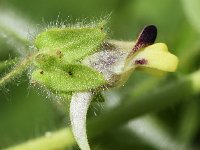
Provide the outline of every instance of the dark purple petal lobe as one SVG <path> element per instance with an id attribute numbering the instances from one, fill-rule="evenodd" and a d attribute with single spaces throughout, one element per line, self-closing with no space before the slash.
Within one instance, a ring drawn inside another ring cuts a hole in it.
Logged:
<path id="1" fill-rule="evenodd" d="M 153 44 L 155 42 L 157 35 L 157 30 L 156 26 L 152 25 L 149 25 L 145 27 L 144 28 L 141 32 L 138 37 L 135 45 L 132 51 L 132 53 L 133 53 L 140 49 Z"/>

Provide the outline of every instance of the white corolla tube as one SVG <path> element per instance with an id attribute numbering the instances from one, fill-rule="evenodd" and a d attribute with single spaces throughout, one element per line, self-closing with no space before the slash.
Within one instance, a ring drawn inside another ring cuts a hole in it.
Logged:
<path id="1" fill-rule="evenodd" d="M 81 149 L 82 150 L 90 150 L 90 148 L 88 142 L 86 130 L 86 119 L 87 111 L 89 107 L 90 103 L 92 99 L 92 93 L 90 92 L 79 92 L 81 93 L 77 93 L 73 94 L 70 105 L 70 117 L 72 129 L 74 136 L 75 140 L 76 138 L 77 143 Z"/>

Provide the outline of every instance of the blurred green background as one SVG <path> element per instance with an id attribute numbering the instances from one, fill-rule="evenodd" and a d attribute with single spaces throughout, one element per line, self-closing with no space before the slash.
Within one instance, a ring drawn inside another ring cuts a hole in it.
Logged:
<path id="1" fill-rule="evenodd" d="M 152 90 L 158 90 L 159 87 L 172 80 L 181 76 L 186 75 L 198 69 L 200 65 L 200 1 L 196 0 L 114 0 L 39 0 L 34 0 L 30 1 L 24 0 L 0 0 L 0 13 L 10 11 L 26 20 L 27 19 L 35 28 L 49 24 L 53 21 L 57 20 L 67 20 L 67 23 L 74 23 L 80 20 L 85 20 L 85 22 L 109 16 L 109 35 L 111 39 L 126 40 L 135 40 L 136 36 L 143 27 L 147 24 L 155 24 L 158 28 L 158 35 L 157 42 L 162 42 L 167 43 L 170 51 L 180 57 L 180 65 L 176 74 L 171 74 L 164 78 L 159 78 L 151 76 L 138 72 L 133 74 L 127 85 L 121 88 L 117 92 L 113 91 L 106 95 L 107 99 L 103 107 L 99 105 L 91 107 L 91 117 L 95 117 L 94 112 L 105 111 L 117 104 L 120 103 L 117 97 L 121 97 L 128 92 L 133 92 L 133 98 L 149 92 Z M 183 146 L 188 145 L 200 149 L 200 96 L 196 95 L 188 98 L 182 98 L 187 100 L 167 108 L 161 111 L 149 114 L 136 120 L 132 126 L 129 124 L 109 132 L 95 139 L 92 143 L 94 149 L 122 150 L 142 150 L 179 149 L 175 146 Z M 30 87 L 25 73 L 5 87 L 0 89 L 0 149 L 20 143 L 24 142 L 29 139 L 43 135 L 47 132 L 56 130 L 69 125 L 67 114 L 62 101 L 55 98 L 49 98 L 46 94 L 39 89 Z M 3 38 L 0 38 L 0 59 L 5 60 L 18 55 L 15 51 L 15 47 Z M 143 131 L 137 130 L 139 125 L 142 129 L 142 123 L 145 123 Z M 13 25 L 18 22 L 17 18 L 13 18 Z M 1 76 L 10 69 L 1 71 Z M 149 123 L 152 128 L 145 128 Z"/>

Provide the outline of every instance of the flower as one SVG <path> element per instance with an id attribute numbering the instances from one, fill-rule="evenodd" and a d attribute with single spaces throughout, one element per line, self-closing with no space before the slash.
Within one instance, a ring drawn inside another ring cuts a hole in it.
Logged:
<path id="1" fill-rule="evenodd" d="M 134 45 L 134 42 L 116 41 L 110 41 L 104 44 L 102 51 L 97 52 L 85 58 L 83 61 L 84 64 L 93 68 L 104 75 L 104 77 L 107 81 L 108 87 L 113 87 L 122 85 L 126 81 L 128 77 L 133 71 L 137 69 L 156 74 L 162 73 L 164 71 L 170 72 L 174 72 L 178 65 L 178 58 L 174 55 L 169 52 L 166 44 L 162 43 L 154 43 L 157 35 L 157 30 L 155 26 L 149 25 L 143 29 L 137 40 Z"/>
<path id="2" fill-rule="evenodd" d="M 178 58 L 169 52 L 165 43 L 154 43 L 157 35 L 157 28 L 153 25 L 146 26 L 142 31 L 135 43 L 133 42 L 126 42 L 122 41 L 106 40 L 107 35 L 106 34 L 102 27 L 102 22 L 101 24 L 80 27 L 58 28 L 54 28 L 48 29 L 37 36 L 35 40 L 35 45 L 38 50 L 38 53 L 34 59 L 35 68 L 31 76 L 31 80 L 33 83 L 37 83 L 51 90 L 51 91 L 64 97 L 71 101 L 70 108 L 70 117 L 74 136 L 79 146 L 83 150 L 88 150 L 90 149 L 87 138 L 86 129 L 86 115 L 91 101 L 96 97 L 95 95 L 105 89 L 119 86 L 125 83 L 132 72 L 138 69 L 153 73 L 161 73 L 164 71 L 173 72 L 176 70 L 178 63 Z"/>

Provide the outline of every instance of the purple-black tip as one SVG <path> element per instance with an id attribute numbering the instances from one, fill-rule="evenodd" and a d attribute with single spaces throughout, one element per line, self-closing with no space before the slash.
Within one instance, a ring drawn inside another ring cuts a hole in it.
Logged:
<path id="1" fill-rule="evenodd" d="M 149 45 L 151 45 L 155 42 L 157 35 L 157 29 L 155 25 L 149 25 L 145 27 L 144 28 L 141 33 L 140 33 L 138 37 L 135 45 L 133 49 L 133 52 L 135 52 L 139 49 L 143 48 Z"/>

